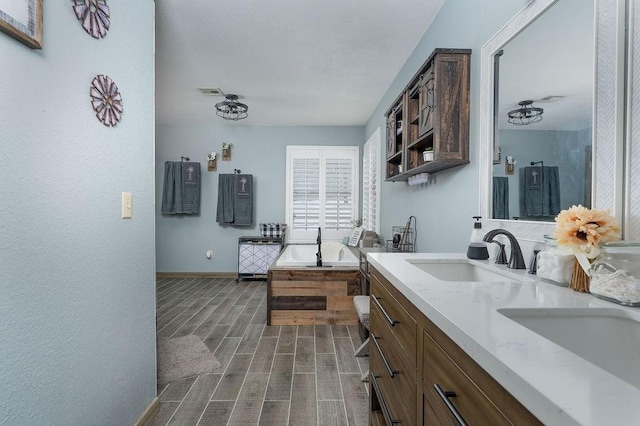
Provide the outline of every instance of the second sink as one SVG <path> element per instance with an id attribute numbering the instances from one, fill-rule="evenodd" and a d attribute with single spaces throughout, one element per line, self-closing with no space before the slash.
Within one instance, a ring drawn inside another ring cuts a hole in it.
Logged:
<path id="1" fill-rule="evenodd" d="M 443 281 L 466 282 L 520 282 L 526 279 L 505 271 L 498 271 L 487 265 L 483 265 L 464 260 L 449 261 L 425 259 L 409 259 L 406 261 L 436 278 Z"/>
<path id="2" fill-rule="evenodd" d="M 638 388 L 640 388 L 640 334 L 640 320 L 638 316 L 617 308 L 505 308 L 496 310 L 501 314 L 614 375 Z"/>

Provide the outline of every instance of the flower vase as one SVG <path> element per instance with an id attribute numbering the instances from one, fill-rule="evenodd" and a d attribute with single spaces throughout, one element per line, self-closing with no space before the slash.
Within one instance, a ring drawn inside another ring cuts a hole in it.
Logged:
<path id="1" fill-rule="evenodd" d="M 590 277 L 586 273 L 580 264 L 576 259 L 574 263 L 573 271 L 570 286 L 574 291 L 583 292 L 589 293 L 590 281 Z"/>
<path id="2" fill-rule="evenodd" d="M 208 164 L 207 165 L 208 171 L 217 171 L 217 160 L 213 159 L 215 160 L 208 160 Z"/>

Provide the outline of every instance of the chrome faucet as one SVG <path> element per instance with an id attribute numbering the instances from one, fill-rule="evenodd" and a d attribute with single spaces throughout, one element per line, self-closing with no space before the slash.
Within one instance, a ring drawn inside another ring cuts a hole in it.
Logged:
<path id="1" fill-rule="evenodd" d="M 317 261 L 316 262 L 316 266 L 323 266 L 322 263 L 321 243 L 321 229 L 322 228 L 318 227 L 318 234 L 317 239 L 318 251 L 316 254 Z"/>
<path id="2" fill-rule="evenodd" d="M 490 231 L 483 237 L 483 241 L 488 242 L 496 242 L 492 239 L 498 235 L 503 235 L 507 237 L 509 241 L 510 245 L 510 254 L 508 263 L 507 267 L 514 269 L 526 269 L 526 266 L 523 257 L 521 249 L 517 240 L 514 235 L 507 231 L 503 229 L 497 229 Z M 500 259 L 496 259 L 497 264 Z M 500 256 L 500 253 L 497 254 Z"/>

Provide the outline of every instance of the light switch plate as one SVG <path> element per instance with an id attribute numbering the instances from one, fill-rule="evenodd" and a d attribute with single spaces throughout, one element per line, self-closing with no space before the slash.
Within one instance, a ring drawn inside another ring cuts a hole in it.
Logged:
<path id="1" fill-rule="evenodd" d="M 132 216 L 132 194 L 129 192 L 123 192 L 122 195 L 122 218 L 124 219 L 133 217 Z"/>

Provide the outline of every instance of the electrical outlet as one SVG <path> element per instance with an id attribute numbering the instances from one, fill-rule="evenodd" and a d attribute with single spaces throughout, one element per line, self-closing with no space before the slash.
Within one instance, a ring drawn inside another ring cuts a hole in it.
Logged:
<path id="1" fill-rule="evenodd" d="M 128 192 L 123 192 L 122 195 L 121 207 L 122 217 L 124 219 L 133 217 L 132 216 L 132 193 Z"/>
<path id="2" fill-rule="evenodd" d="M 208 250 L 206 253 L 206 258 L 208 259 L 212 259 L 213 254 L 212 250 Z"/>

